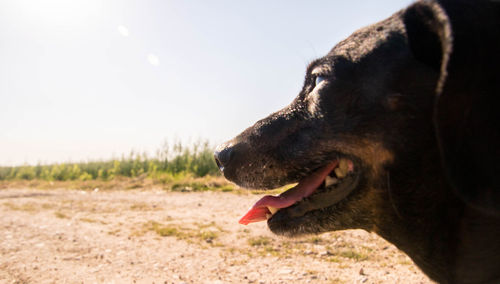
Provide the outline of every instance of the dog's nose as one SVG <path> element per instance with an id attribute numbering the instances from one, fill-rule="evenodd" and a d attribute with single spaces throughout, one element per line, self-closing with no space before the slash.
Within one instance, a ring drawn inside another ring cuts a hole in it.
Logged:
<path id="1" fill-rule="evenodd" d="M 230 145 L 225 145 L 223 144 L 218 147 L 214 153 L 214 157 L 217 165 L 219 168 L 221 172 L 223 172 L 225 167 L 227 166 L 231 159 L 233 155 L 233 147 Z"/>

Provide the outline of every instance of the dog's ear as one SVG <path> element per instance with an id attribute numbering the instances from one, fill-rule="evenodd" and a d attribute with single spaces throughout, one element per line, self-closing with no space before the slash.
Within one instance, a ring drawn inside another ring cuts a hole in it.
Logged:
<path id="1" fill-rule="evenodd" d="M 408 43 L 411 50 L 416 59 L 428 65 L 439 72 L 443 71 L 446 72 L 447 61 L 451 50 L 452 41 L 450 29 L 450 24 L 447 16 L 438 4 L 428 1 L 421 1 L 409 6 L 405 11 L 403 15 L 403 19 L 407 35 Z"/>
<path id="2" fill-rule="evenodd" d="M 434 110 L 433 117 L 437 142 L 440 149 L 441 161 L 449 183 L 460 197 L 468 204 L 484 212 L 500 216 L 500 182 L 496 177 L 500 170 L 499 152 L 500 143 L 497 114 L 498 99 L 494 97 L 500 92 L 500 84 L 493 78 L 499 63 L 494 59 L 499 47 L 497 36 L 500 36 L 496 30 L 486 35 L 476 34 L 493 24 L 475 23 L 478 19 L 471 20 L 462 15 L 462 22 L 453 22 L 453 29 L 466 27 L 467 31 L 454 35 L 451 28 L 450 20 L 440 5 L 433 1 L 423 0 L 412 5 L 402 14 L 410 49 L 415 58 L 439 72 L 439 78 L 436 84 Z"/>

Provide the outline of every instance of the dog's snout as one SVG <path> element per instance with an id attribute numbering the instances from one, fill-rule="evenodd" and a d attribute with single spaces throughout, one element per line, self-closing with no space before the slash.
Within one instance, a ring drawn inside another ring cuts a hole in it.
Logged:
<path id="1" fill-rule="evenodd" d="M 221 171 L 223 173 L 224 169 L 229 163 L 233 156 L 233 147 L 230 145 L 220 145 L 214 153 L 214 157 L 217 165 Z"/>

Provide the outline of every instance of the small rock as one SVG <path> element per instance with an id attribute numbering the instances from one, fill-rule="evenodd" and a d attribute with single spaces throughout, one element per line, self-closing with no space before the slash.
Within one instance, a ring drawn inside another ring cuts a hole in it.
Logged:
<path id="1" fill-rule="evenodd" d="M 193 190 L 193 188 L 188 186 L 184 187 L 181 189 L 181 192 L 192 192 Z"/>
<path id="2" fill-rule="evenodd" d="M 359 270 L 359 274 L 362 275 L 366 275 L 363 268 L 362 268 Z"/>
<path id="3" fill-rule="evenodd" d="M 310 255 L 315 253 L 311 250 L 306 250 L 306 252 L 305 250 L 303 254 L 306 255 Z"/>
<path id="4" fill-rule="evenodd" d="M 326 250 L 324 251 L 319 252 L 319 256 L 330 256 L 334 254 L 330 252 L 331 251 Z"/>
<path id="5" fill-rule="evenodd" d="M 293 272 L 293 269 L 283 269 L 277 272 L 280 274 L 289 274 Z"/>

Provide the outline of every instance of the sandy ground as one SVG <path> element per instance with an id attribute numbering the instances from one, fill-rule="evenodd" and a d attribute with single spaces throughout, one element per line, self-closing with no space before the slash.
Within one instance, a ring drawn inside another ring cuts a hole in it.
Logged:
<path id="1" fill-rule="evenodd" d="M 338 232 L 295 239 L 277 237 L 270 233 L 264 222 L 242 226 L 236 221 L 258 197 L 254 195 L 216 192 L 187 193 L 156 190 L 87 191 L 63 190 L 1 189 L 0 197 L 0 283 L 432 283 L 408 257 L 376 235 L 357 230 Z"/>

